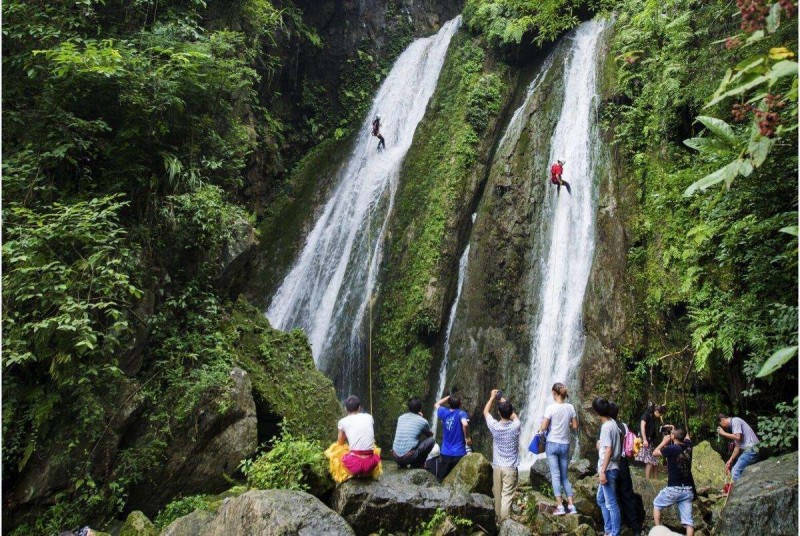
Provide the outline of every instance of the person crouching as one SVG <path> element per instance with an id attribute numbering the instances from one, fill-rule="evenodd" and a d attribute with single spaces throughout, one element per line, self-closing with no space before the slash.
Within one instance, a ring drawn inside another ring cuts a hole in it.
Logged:
<path id="1" fill-rule="evenodd" d="M 325 454 L 330 460 L 330 470 L 335 482 L 340 483 L 352 477 L 370 476 L 376 479 L 382 471 L 381 467 L 380 450 L 375 448 L 374 421 L 370 414 L 361 412 L 360 400 L 357 396 L 351 395 L 346 399 L 344 404 L 348 414 L 338 422 L 338 441 L 328 449 Z"/>

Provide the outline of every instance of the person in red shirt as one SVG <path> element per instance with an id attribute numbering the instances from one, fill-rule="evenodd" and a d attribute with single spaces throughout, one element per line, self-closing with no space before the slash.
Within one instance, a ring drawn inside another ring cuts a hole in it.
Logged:
<path id="1" fill-rule="evenodd" d="M 571 194 L 571 188 L 569 184 L 562 179 L 564 161 L 559 160 L 551 166 L 551 183 L 557 185 L 558 189 L 559 194 L 561 185 L 565 186 L 569 194 Z"/>

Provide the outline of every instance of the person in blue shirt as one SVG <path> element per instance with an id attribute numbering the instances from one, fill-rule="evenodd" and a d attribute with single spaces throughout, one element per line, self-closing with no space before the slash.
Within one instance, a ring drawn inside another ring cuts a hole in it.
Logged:
<path id="1" fill-rule="evenodd" d="M 467 452 L 467 446 L 471 446 L 472 442 L 469 432 L 469 418 L 467 413 L 461 409 L 461 400 L 456 394 L 445 396 L 445 397 L 436 402 L 435 407 L 438 419 L 442 422 L 442 434 L 440 474 L 436 476 L 441 482 Z M 449 407 L 442 407 L 446 402 Z"/>

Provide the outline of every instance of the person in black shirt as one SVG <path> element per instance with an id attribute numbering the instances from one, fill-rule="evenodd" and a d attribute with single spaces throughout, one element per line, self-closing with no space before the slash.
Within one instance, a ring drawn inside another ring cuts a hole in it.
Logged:
<path id="1" fill-rule="evenodd" d="M 661 511 L 665 508 L 677 504 L 682 524 L 686 529 L 687 536 L 694 536 L 694 531 L 692 513 L 692 504 L 695 494 L 695 486 L 691 471 L 692 459 L 692 443 L 686 429 L 681 426 L 674 426 L 671 433 L 665 437 L 652 454 L 657 457 L 663 456 L 667 463 L 668 480 L 667 485 L 654 500 L 654 525 L 660 525 Z"/>
<path id="2" fill-rule="evenodd" d="M 619 464 L 620 468 L 617 486 L 618 499 L 623 521 L 627 525 L 633 530 L 634 536 L 639 536 L 642 530 L 642 526 L 644 519 L 640 512 L 641 497 L 637 497 L 634 492 L 628 459 L 625 455 L 620 457 Z M 609 409 L 611 418 L 615 420 L 617 423 L 623 445 L 625 436 L 628 430 L 627 424 L 618 421 L 619 408 L 616 403 L 611 402 Z M 643 513 L 643 507 L 641 511 Z"/>
<path id="3" fill-rule="evenodd" d="M 661 425 L 661 420 L 666 411 L 665 405 L 650 405 L 641 417 L 640 426 L 640 436 L 642 439 L 642 445 L 635 459 L 645 464 L 645 474 L 647 479 L 657 477 L 658 473 L 659 460 L 652 454 L 655 447 L 663 437 L 659 432 Z"/>

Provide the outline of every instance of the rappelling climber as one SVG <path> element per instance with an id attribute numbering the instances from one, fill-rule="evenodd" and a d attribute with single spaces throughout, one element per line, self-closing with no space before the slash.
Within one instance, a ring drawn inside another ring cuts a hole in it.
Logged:
<path id="1" fill-rule="evenodd" d="M 565 161 L 559 160 L 551 166 L 551 183 L 557 185 L 558 189 L 559 194 L 561 185 L 565 186 L 569 194 L 571 194 L 571 188 L 569 184 L 562 179 L 563 167 Z"/>
<path id="2" fill-rule="evenodd" d="M 372 135 L 379 139 L 378 148 L 379 150 L 386 147 L 385 143 L 385 139 L 383 137 L 380 132 L 380 122 L 381 118 L 380 115 L 376 115 L 376 116 L 372 123 Z"/>

